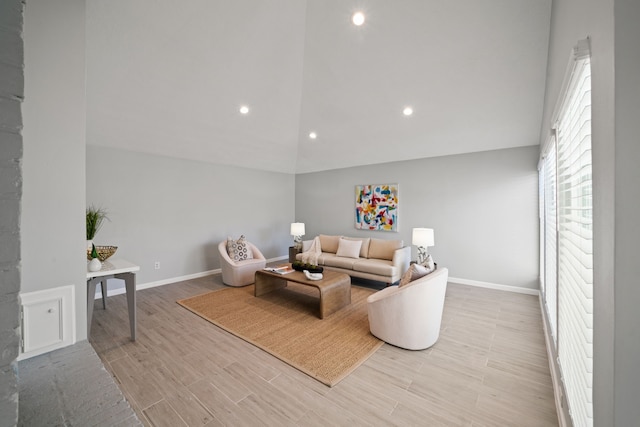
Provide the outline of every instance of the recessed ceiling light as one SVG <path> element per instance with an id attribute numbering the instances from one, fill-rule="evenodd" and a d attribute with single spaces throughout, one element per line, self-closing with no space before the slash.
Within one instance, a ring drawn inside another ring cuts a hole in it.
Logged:
<path id="1" fill-rule="evenodd" d="M 241 114 L 248 114 L 249 110 L 250 109 L 246 106 L 245 105 L 241 106 L 239 110 Z"/>
<path id="2" fill-rule="evenodd" d="M 403 109 L 403 114 L 406 116 L 411 116 L 413 114 L 413 110 L 412 107 L 408 106 Z"/>
<path id="3" fill-rule="evenodd" d="M 354 25 L 359 26 L 363 25 L 365 18 L 364 14 L 361 12 L 355 12 L 352 17 L 352 21 Z"/>
<path id="4" fill-rule="evenodd" d="M 317 133 L 315 132 L 311 132 L 310 131 L 309 136 L 310 139 L 314 139 L 314 141 L 317 137 Z"/>

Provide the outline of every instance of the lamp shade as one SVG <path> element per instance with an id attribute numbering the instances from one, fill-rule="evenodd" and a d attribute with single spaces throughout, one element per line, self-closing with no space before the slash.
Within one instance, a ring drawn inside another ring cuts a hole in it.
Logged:
<path id="1" fill-rule="evenodd" d="M 290 234 L 293 236 L 300 236 L 305 235 L 305 224 L 303 223 L 291 223 Z"/>
<path id="2" fill-rule="evenodd" d="M 434 230 L 427 228 L 413 228 L 412 237 L 412 244 L 416 246 L 427 247 L 435 245 L 434 236 Z"/>

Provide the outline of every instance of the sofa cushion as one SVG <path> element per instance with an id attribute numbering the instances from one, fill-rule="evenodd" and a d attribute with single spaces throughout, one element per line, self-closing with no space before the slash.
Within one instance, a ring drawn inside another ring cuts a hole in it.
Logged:
<path id="1" fill-rule="evenodd" d="M 325 235 L 319 234 L 321 248 L 322 252 L 331 253 L 336 253 L 338 249 L 339 241 L 341 236 L 337 236 Z"/>
<path id="2" fill-rule="evenodd" d="M 355 258 L 359 258 L 360 254 L 360 250 L 362 245 L 362 241 L 356 240 L 351 240 L 343 238 L 340 238 L 338 247 L 336 255 L 340 257 Z"/>
<path id="3" fill-rule="evenodd" d="M 228 236 L 227 243 L 227 252 L 230 258 L 234 261 L 240 261 L 249 259 L 253 259 L 253 254 L 251 249 L 247 243 L 244 235 L 241 235 L 239 239 L 235 240 Z"/>
<path id="4" fill-rule="evenodd" d="M 393 265 L 392 261 L 377 259 L 365 259 L 359 258 L 358 260 L 354 260 L 355 262 L 353 265 L 353 270 L 387 277 L 391 277 L 395 274 L 400 274 L 397 271 L 397 267 Z"/>
<path id="5" fill-rule="evenodd" d="M 403 247 L 403 240 L 385 240 L 381 239 L 371 238 L 369 249 L 368 258 L 373 258 L 387 260 L 392 260 L 394 255 L 394 251 Z"/>
<path id="6" fill-rule="evenodd" d="M 335 254 L 324 254 L 323 259 L 323 265 L 327 267 L 332 267 L 353 270 L 353 266 L 359 259 L 338 256 Z"/>
<path id="7" fill-rule="evenodd" d="M 432 271 L 425 267 L 419 264 L 412 264 L 408 270 L 404 273 L 400 280 L 399 287 L 402 287 L 407 285 L 411 282 L 427 275 Z"/>
<path id="8" fill-rule="evenodd" d="M 369 248 L 370 242 L 370 238 L 363 238 L 347 237 L 343 237 L 344 239 L 356 241 L 361 241 L 362 243 L 360 248 L 360 252 L 359 256 L 362 258 L 368 258 Z"/>

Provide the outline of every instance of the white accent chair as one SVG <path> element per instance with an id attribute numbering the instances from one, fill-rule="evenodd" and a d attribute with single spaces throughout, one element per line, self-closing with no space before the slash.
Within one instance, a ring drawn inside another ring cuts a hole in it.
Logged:
<path id="1" fill-rule="evenodd" d="M 255 272 L 266 267 L 266 259 L 257 247 L 251 243 L 247 241 L 247 245 L 251 248 L 253 259 L 249 259 L 236 262 L 229 257 L 226 246 L 227 242 L 223 240 L 218 247 L 223 283 L 230 286 L 239 287 L 248 285 L 255 282 Z"/>
<path id="2" fill-rule="evenodd" d="M 433 272 L 402 287 L 390 286 L 368 297 L 368 317 L 371 333 L 382 340 L 395 346 L 411 350 L 420 350 L 428 348 L 435 344 L 439 337 L 441 323 L 448 277 L 448 268 L 438 268 Z"/>

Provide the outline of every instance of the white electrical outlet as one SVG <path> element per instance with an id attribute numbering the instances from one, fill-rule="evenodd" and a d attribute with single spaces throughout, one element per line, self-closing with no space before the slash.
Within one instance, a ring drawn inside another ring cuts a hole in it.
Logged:
<path id="1" fill-rule="evenodd" d="M 156 261 L 154 265 L 155 269 L 160 269 L 160 262 L 158 261 Z"/>

